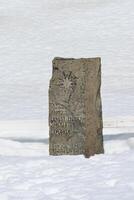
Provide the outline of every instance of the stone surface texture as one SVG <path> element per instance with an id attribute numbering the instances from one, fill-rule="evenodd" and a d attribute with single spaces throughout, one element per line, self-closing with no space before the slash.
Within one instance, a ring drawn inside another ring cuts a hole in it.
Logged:
<path id="1" fill-rule="evenodd" d="M 104 152 L 103 145 L 103 139 L 102 130 L 103 126 L 102 119 L 102 108 L 100 92 L 101 82 L 101 58 L 82 58 L 78 59 L 68 58 L 55 58 L 53 61 L 53 70 L 52 77 L 50 81 L 49 92 L 49 151 L 50 155 L 75 155 L 84 154 L 86 158 L 92 155 L 102 153 Z"/>

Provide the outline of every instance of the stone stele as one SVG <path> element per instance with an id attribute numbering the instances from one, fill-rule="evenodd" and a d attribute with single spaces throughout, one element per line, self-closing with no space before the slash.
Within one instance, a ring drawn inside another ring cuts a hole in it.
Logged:
<path id="1" fill-rule="evenodd" d="M 78 59 L 70 58 L 54 58 L 53 63 L 53 72 L 52 77 L 50 81 L 49 94 L 49 151 L 50 155 L 75 155 L 84 154 L 87 158 L 95 154 L 104 153 L 103 142 L 102 127 L 103 129 L 102 116 L 102 108 L 100 92 L 101 80 L 101 58 L 82 58 Z"/>

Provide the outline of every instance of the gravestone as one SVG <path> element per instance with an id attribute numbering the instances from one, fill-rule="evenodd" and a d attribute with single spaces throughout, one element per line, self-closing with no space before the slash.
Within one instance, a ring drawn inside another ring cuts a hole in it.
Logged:
<path id="1" fill-rule="evenodd" d="M 67 59 L 63 58 L 55 58 L 53 61 L 53 68 L 52 77 L 50 81 L 49 92 L 49 151 L 50 155 L 75 155 L 84 154 L 86 158 L 92 155 L 102 153 L 104 152 L 103 146 L 102 123 L 102 110 L 100 93 L 101 79 L 101 58 L 87 58 L 75 59 L 71 58 Z"/>

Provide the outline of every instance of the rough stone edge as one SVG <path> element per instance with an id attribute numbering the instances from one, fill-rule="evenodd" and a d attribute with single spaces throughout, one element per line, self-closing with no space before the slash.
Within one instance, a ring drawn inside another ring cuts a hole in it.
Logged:
<path id="1" fill-rule="evenodd" d="M 89 158 L 91 156 L 95 154 L 97 154 L 104 153 L 103 136 L 103 121 L 102 108 L 101 89 L 101 58 L 97 59 L 95 58 L 91 60 L 96 63 L 94 66 L 94 64 L 89 67 L 87 67 L 87 70 L 90 70 L 90 72 L 92 71 L 92 67 L 95 68 L 93 71 L 95 70 L 95 76 L 90 76 L 90 73 L 87 73 L 86 87 L 87 89 L 86 90 L 87 92 L 85 98 L 86 98 L 85 103 L 86 101 L 86 112 L 87 110 L 86 119 L 86 136 L 85 153 L 85 157 Z M 99 111 L 98 113 L 96 106 L 98 101 L 100 102 Z M 90 99 L 94 99 L 93 104 L 87 103 L 90 102 Z M 100 133 L 99 138 L 97 138 L 98 136 L 98 132 Z"/>

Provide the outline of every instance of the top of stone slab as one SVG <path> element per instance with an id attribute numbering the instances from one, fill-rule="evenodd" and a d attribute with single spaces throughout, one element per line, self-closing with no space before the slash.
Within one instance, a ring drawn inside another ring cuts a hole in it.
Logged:
<path id="1" fill-rule="evenodd" d="M 73 69 L 75 65 L 84 66 L 90 67 L 91 64 L 92 66 L 92 67 L 101 65 L 101 59 L 100 57 L 88 58 L 67 58 L 59 57 L 55 57 L 52 62 L 53 64 L 53 69 L 55 70 L 57 67 L 58 65 L 58 68 L 68 68 L 68 66 L 71 66 Z M 63 64 L 60 64 L 61 63 Z"/>
<path id="2" fill-rule="evenodd" d="M 53 63 L 55 60 L 96 60 L 101 61 L 101 58 L 100 57 L 88 58 L 66 58 L 60 57 L 56 57 L 53 59 Z"/>

